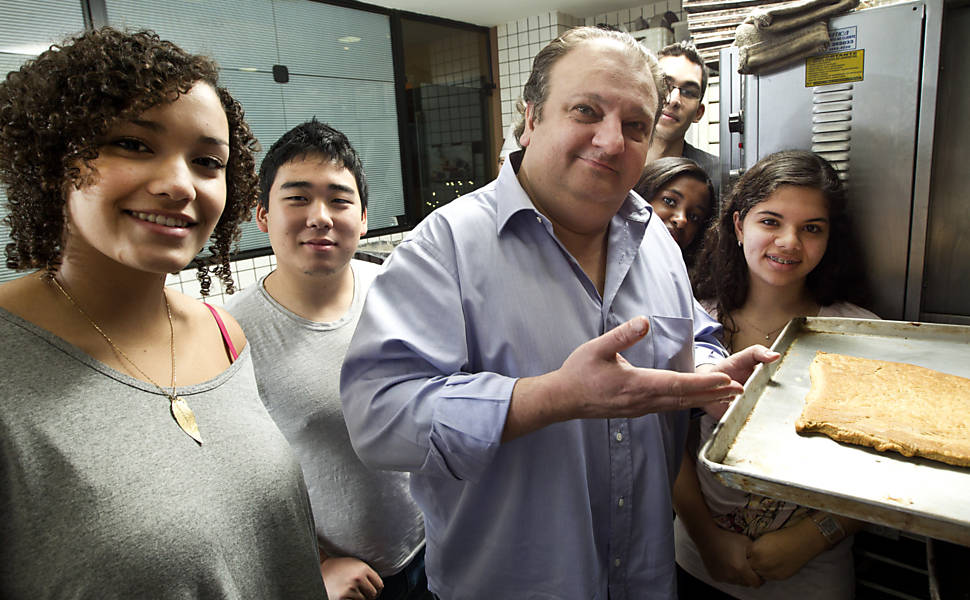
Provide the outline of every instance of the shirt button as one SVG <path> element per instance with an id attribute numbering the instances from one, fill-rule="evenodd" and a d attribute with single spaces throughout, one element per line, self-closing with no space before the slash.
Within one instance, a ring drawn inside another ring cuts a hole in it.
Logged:
<path id="1" fill-rule="evenodd" d="M 617 503 L 619 507 L 623 507 L 624 505 L 624 498 L 622 497 L 620 497 Z"/>
<path id="2" fill-rule="evenodd" d="M 622 442 L 623 438 L 623 436 L 621 432 L 616 432 L 615 437 L 616 441 L 618 442 Z"/>
<path id="3" fill-rule="evenodd" d="M 617 557 L 614 561 L 614 565 L 618 568 L 621 564 L 621 560 L 618 558 Z"/>

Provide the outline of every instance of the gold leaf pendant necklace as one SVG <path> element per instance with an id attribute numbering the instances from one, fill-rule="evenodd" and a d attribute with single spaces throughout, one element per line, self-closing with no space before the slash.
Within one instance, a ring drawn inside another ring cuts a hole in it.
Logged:
<path id="1" fill-rule="evenodd" d="M 176 373 L 174 325 L 170 306 L 167 296 L 163 288 L 163 298 L 165 302 L 171 337 L 170 345 L 171 349 L 171 388 L 170 392 L 157 383 L 130 359 L 110 338 L 92 318 L 86 313 L 69 293 L 57 280 L 52 272 L 47 278 L 87 320 L 119 356 L 134 368 L 138 373 L 161 391 L 170 401 L 170 407 L 172 415 L 181 429 L 199 444 L 203 443 L 195 416 L 193 412 L 184 399 L 176 395 Z"/>

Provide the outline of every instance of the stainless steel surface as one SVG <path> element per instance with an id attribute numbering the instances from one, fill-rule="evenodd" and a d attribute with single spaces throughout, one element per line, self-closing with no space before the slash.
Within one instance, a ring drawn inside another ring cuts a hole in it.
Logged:
<path id="1" fill-rule="evenodd" d="M 943 25 L 942 48 L 940 59 L 939 98 L 937 105 L 937 122 L 932 169 L 931 202 L 929 209 L 926 242 L 925 271 L 920 320 L 940 320 L 939 315 L 963 316 L 963 321 L 948 318 L 945 322 L 970 323 L 970 286 L 965 284 L 970 278 L 970 195 L 967 191 L 967 158 L 970 154 L 970 121 L 967 117 L 967 109 L 970 104 L 970 70 L 965 67 L 966 58 L 970 53 L 970 6 L 947 6 Z"/>
<path id="2" fill-rule="evenodd" d="M 934 155 L 934 135 L 936 131 L 936 115 L 940 69 L 940 60 L 943 7 L 941 1 L 926 2 L 925 8 L 923 49 L 920 79 L 919 117 L 917 124 L 913 190 L 913 209 L 910 234 L 907 291 L 904 318 L 911 320 L 922 319 L 920 312 L 924 302 L 924 269 L 926 265 L 926 244 L 928 233 L 928 219 Z M 947 147 L 947 151 L 959 152 L 958 146 Z M 944 125 L 939 131 L 942 135 L 950 125 Z M 957 37 L 966 38 L 965 31 L 960 31 Z M 966 149 L 966 141 L 959 148 Z M 970 219 L 964 219 L 965 224 L 970 223 Z"/>
<path id="3" fill-rule="evenodd" d="M 744 394 L 732 405 L 701 452 L 701 460 L 725 485 L 806 505 L 906 531 L 970 546 L 970 469 L 838 443 L 822 435 L 798 435 L 793 428 L 810 387 L 809 365 L 817 350 L 914 364 L 970 378 L 970 326 L 831 318 L 799 318 L 790 323 L 775 342 L 774 349 L 784 354 L 780 360 L 758 369 L 746 385 Z"/>
<path id="4" fill-rule="evenodd" d="M 734 179 L 739 175 L 735 172 L 740 166 L 741 151 L 739 147 L 740 133 L 743 129 L 743 116 L 741 109 L 740 79 L 737 73 L 738 48 L 725 48 L 720 51 L 719 60 L 719 149 L 720 187 L 722 198 L 729 193 Z"/>

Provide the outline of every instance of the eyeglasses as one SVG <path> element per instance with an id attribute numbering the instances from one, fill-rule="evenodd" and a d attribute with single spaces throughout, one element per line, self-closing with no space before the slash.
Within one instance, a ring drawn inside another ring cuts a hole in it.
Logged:
<path id="1" fill-rule="evenodd" d="M 669 89 L 668 95 L 673 93 L 674 90 L 678 90 L 682 98 L 696 101 L 701 99 L 701 93 L 699 88 L 694 84 L 688 84 L 684 86 L 677 85 L 667 79 L 667 85 Z"/>

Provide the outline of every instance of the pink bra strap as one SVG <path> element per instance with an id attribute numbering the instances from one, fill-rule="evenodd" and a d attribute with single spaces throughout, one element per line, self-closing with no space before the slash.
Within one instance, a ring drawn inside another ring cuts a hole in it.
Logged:
<path id="1" fill-rule="evenodd" d="M 214 307 L 206 303 L 203 303 L 211 312 L 219 328 L 227 351 L 230 356 L 232 363 L 238 358 L 238 353 L 234 347 L 228 332 L 223 321 Z"/>

